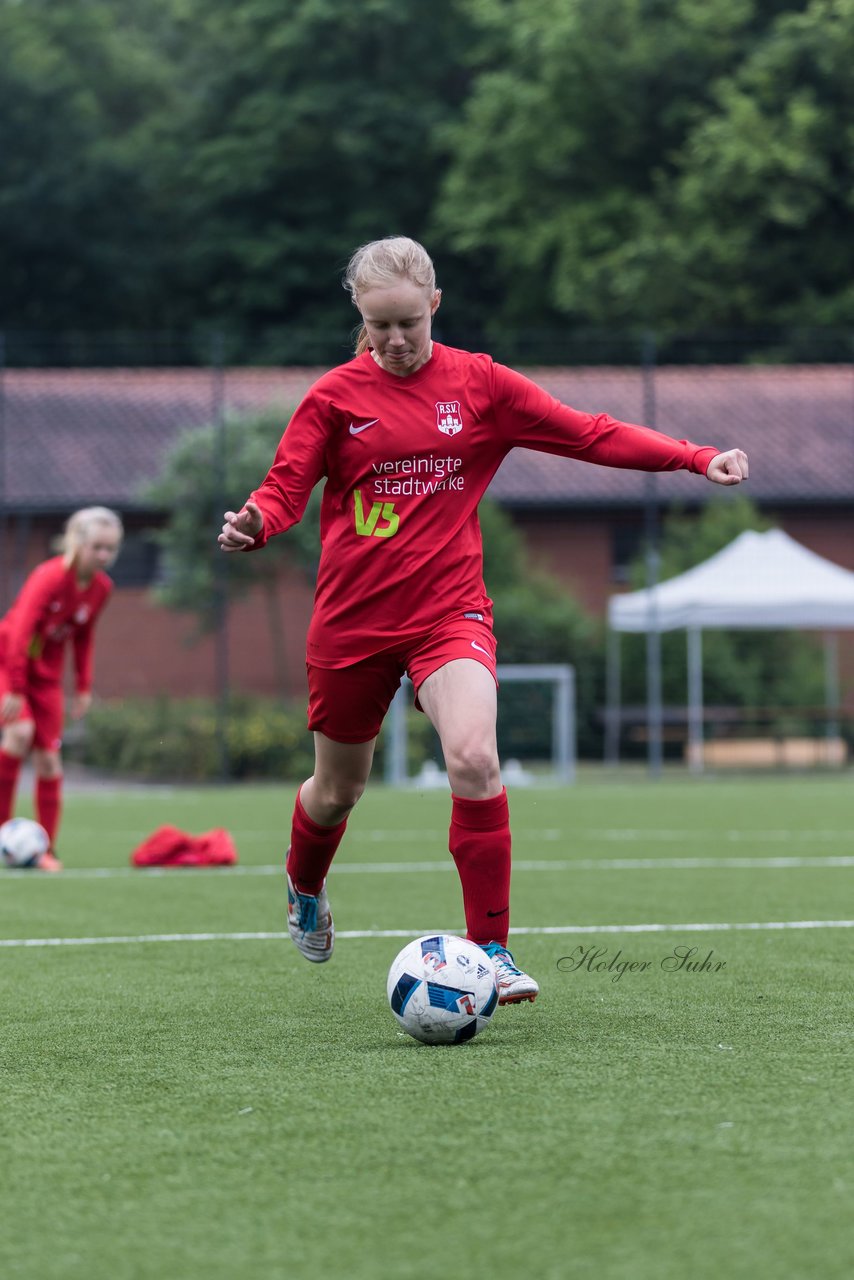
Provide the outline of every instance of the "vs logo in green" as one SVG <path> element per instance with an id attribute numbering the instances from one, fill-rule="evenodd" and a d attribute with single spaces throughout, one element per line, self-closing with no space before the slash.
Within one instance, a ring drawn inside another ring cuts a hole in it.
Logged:
<path id="1" fill-rule="evenodd" d="M 399 524 L 399 517 L 394 510 L 394 504 L 390 502 L 373 502 L 366 515 L 363 504 L 361 492 L 357 488 L 354 492 L 355 516 L 355 525 L 356 533 L 361 536 L 372 536 L 384 538 L 392 537 L 397 531 Z M 386 522 L 381 525 L 380 520 Z"/>

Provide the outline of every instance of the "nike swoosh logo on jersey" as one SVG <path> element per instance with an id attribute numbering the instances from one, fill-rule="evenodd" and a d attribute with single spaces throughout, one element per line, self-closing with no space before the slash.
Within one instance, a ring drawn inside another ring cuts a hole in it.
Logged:
<path id="1" fill-rule="evenodd" d="M 349 431 L 351 435 L 357 435 L 369 427 L 375 424 L 379 421 L 379 417 L 366 423 L 357 426 L 350 422 Z"/>
<path id="2" fill-rule="evenodd" d="M 485 654 L 486 656 L 491 657 L 491 653 L 482 646 L 480 646 L 477 642 L 473 641 L 471 643 L 471 647 Z"/>

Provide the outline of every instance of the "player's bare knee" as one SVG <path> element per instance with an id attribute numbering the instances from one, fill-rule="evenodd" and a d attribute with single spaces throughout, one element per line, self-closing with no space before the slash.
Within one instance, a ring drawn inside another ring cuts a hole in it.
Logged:
<path id="1" fill-rule="evenodd" d="M 313 798 L 314 804 L 322 806 L 326 814 L 330 815 L 336 823 L 344 820 L 359 801 L 365 790 L 365 782 L 333 778 L 320 784 L 315 775 Z"/>
<path id="2" fill-rule="evenodd" d="M 29 754 L 33 742 L 35 726 L 32 721 L 26 721 L 8 725 L 4 727 L 0 744 L 5 752 L 11 755 L 22 758 Z"/>
<path id="3" fill-rule="evenodd" d="M 488 795 L 495 794 L 500 787 L 500 770 L 497 756 L 492 749 L 474 746 L 465 749 L 448 753 L 446 757 L 446 765 L 452 788 L 459 794 L 474 795 L 481 794 Z"/>
<path id="4" fill-rule="evenodd" d="M 63 773 L 61 756 L 57 753 L 35 750 L 32 756 L 32 760 L 34 771 L 37 777 L 45 779 L 59 779 Z"/>

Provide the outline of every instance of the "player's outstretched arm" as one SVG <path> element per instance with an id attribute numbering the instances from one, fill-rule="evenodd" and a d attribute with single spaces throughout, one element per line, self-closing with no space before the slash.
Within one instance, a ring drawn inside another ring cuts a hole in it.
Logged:
<path id="1" fill-rule="evenodd" d="M 712 482 L 724 485 L 733 485 L 747 479 L 749 474 L 747 454 L 742 450 L 736 448 L 712 457 L 705 476 Z"/>
<path id="2" fill-rule="evenodd" d="M 254 545 L 255 540 L 262 530 L 264 521 L 259 506 L 249 499 L 239 512 L 227 511 L 225 515 L 225 522 L 218 539 L 221 549 L 226 552 L 245 551 Z"/>

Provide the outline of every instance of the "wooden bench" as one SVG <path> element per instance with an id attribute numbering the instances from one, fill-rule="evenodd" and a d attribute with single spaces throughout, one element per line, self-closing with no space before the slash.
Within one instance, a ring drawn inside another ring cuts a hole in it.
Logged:
<path id="1" fill-rule="evenodd" d="M 840 737 L 793 737 L 775 738 L 749 738 L 711 739 L 703 744 L 702 759 L 706 767 L 737 768 L 802 768 L 845 765 L 848 758 L 847 742 Z M 690 761 L 690 748 L 686 743 L 685 758 Z"/>

